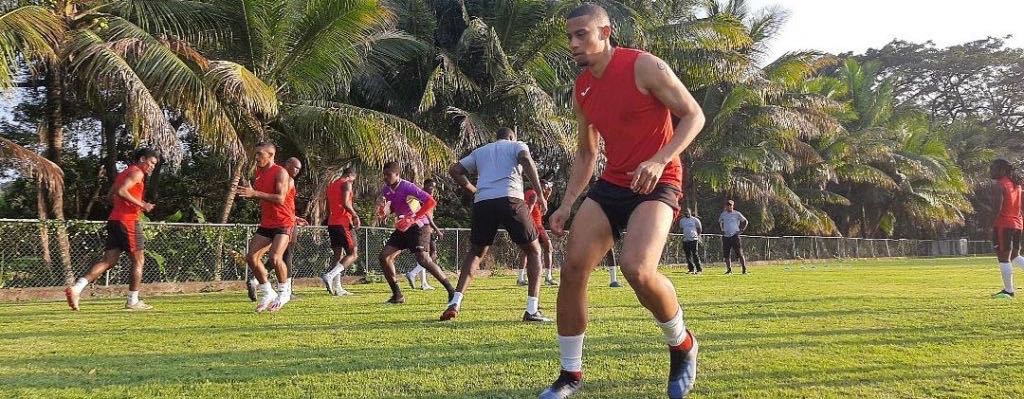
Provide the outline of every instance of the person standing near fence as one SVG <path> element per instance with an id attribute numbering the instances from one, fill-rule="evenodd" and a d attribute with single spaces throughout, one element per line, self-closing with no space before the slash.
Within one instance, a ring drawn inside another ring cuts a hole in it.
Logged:
<path id="1" fill-rule="evenodd" d="M 679 220 L 679 227 L 683 235 L 683 247 L 688 267 L 688 274 L 699 274 L 703 272 L 698 249 L 699 245 L 700 235 L 702 232 L 702 225 L 700 219 L 693 215 L 692 210 L 688 208 L 685 211 L 684 217 Z"/>
<path id="2" fill-rule="evenodd" d="M 444 273 L 434 262 L 429 254 L 432 227 L 428 215 L 436 205 L 434 198 L 411 182 L 400 178 L 401 166 L 396 162 L 387 162 L 382 169 L 383 184 L 378 202 L 378 206 L 386 202 L 390 204 L 390 211 L 397 215 L 396 227 L 378 256 L 385 278 L 391 289 L 392 295 L 386 303 L 395 304 L 404 304 L 405 300 L 398 283 L 394 262 L 402 250 L 408 250 L 415 256 L 417 263 L 424 266 L 447 290 L 449 299 L 454 295 L 454 290 Z M 420 204 L 419 209 L 414 212 L 410 205 L 410 199 L 415 199 Z"/>
<path id="3" fill-rule="evenodd" d="M 144 264 L 144 237 L 139 218 L 142 212 L 151 212 L 155 205 L 144 200 L 145 177 L 150 175 L 159 161 L 159 155 L 149 148 L 141 148 L 135 151 L 132 164 L 116 176 L 108 196 L 113 205 L 106 227 L 107 235 L 103 257 L 99 262 L 95 263 L 85 275 L 77 279 L 75 283 L 64 290 L 68 304 L 72 310 L 79 310 L 81 294 L 88 284 L 92 283 L 107 271 L 117 265 L 120 255 L 124 252 L 129 254 L 132 265 L 128 296 L 125 309 L 132 311 L 149 310 L 153 307 L 146 304 L 139 298 Z"/>
<path id="4" fill-rule="evenodd" d="M 730 199 L 726 201 L 719 219 L 720 227 L 722 231 L 723 257 L 726 266 L 726 270 L 725 274 L 732 274 L 732 256 L 735 255 L 741 263 L 742 274 L 748 274 L 744 255 L 742 250 L 741 235 L 748 226 L 748 221 L 740 212 L 735 210 L 735 202 Z"/>
<path id="5" fill-rule="evenodd" d="M 257 168 L 253 186 L 240 185 L 235 188 L 241 198 L 253 198 L 259 201 L 261 218 L 258 227 L 248 244 L 246 261 L 258 283 L 263 295 L 256 306 L 256 312 L 277 311 L 291 299 L 291 283 L 284 255 L 288 247 L 295 223 L 294 204 L 294 186 L 293 179 L 285 168 L 275 163 L 276 148 L 273 144 L 261 143 L 255 147 L 255 157 Z M 265 254 L 269 254 L 269 259 L 275 270 L 278 281 L 278 291 L 274 290 L 269 281 L 268 274 L 262 259 Z"/>
<path id="6" fill-rule="evenodd" d="M 1003 282 L 1003 289 L 992 295 L 993 298 L 1006 299 L 1015 298 L 1015 288 L 1013 280 L 1013 264 L 1024 269 L 1024 259 L 1021 255 L 1022 228 L 1024 230 L 1024 218 L 1022 218 L 1022 180 L 1011 163 L 1003 159 L 996 159 L 990 166 L 990 177 L 997 182 L 998 198 L 994 208 L 999 210 L 993 225 L 993 243 L 995 248 Z"/>
<path id="7" fill-rule="evenodd" d="M 682 309 L 672 282 L 657 270 L 670 228 L 679 210 L 683 171 L 679 156 L 697 136 L 705 122 L 700 106 L 665 62 L 651 54 L 638 50 L 613 46 L 611 39 L 613 32 L 607 12 L 597 4 L 585 3 L 571 10 L 565 20 L 571 55 L 578 65 L 584 68 L 575 81 L 573 102 L 578 126 L 578 145 L 570 171 L 570 177 L 560 206 L 549 218 L 553 232 L 563 233 L 573 207 L 593 174 L 603 138 L 606 166 L 600 180 L 592 186 L 576 213 L 568 240 L 558 297 L 557 316 L 561 371 L 554 383 L 539 395 L 541 399 L 565 398 L 574 394 L 581 387 L 583 343 L 587 322 L 587 286 L 590 274 L 625 229 L 629 233 L 624 239 L 620 255 L 621 269 L 640 302 L 649 310 L 663 334 L 669 356 L 667 395 L 673 399 L 687 396 L 696 378 L 698 344 L 693 335 L 685 326 Z M 673 115 L 680 119 L 673 127 Z"/>
<path id="8" fill-rule="evenodd" d="M 415 280 L 419 277 L 421 290 L 434 290 L 434 287 L 430 286 L 427 281 L 427 272 L 425 267 L 417 263 L 413 269 L 406 273 L 406 278 L 411 288 L 415 289 Z M 436 245 L 438 239 L 443 238 L 443 233 L 434 221 L 434 210 L 431 210 L 427 215 L 432 232 L 431 237 L 429 255 L 431 259 L 437 262 L 437 252 Z M 432 196 L 436 187 L 436 182 L 432 179 L 425 179 L 423 190 Z"/>
<path id="9" fill-rule="evenodd" d="M 546 269 L 545 284 L 550 285 L 557 286 L 558 282 L 553 279 L 553 257 L 552 244 L 543 223 L 544 214 L 540 209 L 538 202 L 540 198 L 535 189 L 532 188 L 525 191 L 524 196 L 524 201 L 529 208 L 534 226 L 538 234 L 538 241 L 541 247 L 543 265 Z M 528 284 L 527 277 L 527 259 L 524 253 L 521 256 L 521 268 L 518 275 L 517 281 L 517 285 L 524 286 Z M 553 189 L 552 183 L 545 180 L 541 179 L 540 183 L 543 188 L 544 198 L 549 199 Z"/>
<path id="10" fill-rule="evenodd" d="M 346 270 L 358 260 L 357 244 L 353 232 L 360 227 L 361 222 L 353 204 L 354 185 L 358 175 L 353 167 L 347 167 L 342 171 L 342 176 L 336 179 L 327 186 L 325 193 L 328 215 L 327 220 L 328 232 L 332 253 L 332 257 L 328 266 L 332 268 L 320 277 L 329 293 L 333 295 L 352 295 L 342 287 L 342 279 Z"/>
<path id="11" fill-rule="evenodd" d="M 537 233 L 524 199 L 523 180 L 524 171 L 533 188 L 542 188 L 535 163 L 526 144 L 517 140 L 516 131 L 503 127 L 496 130 L 496 140 L 478 148 L 450 167 L 449 173 L 462 188 L 474 195 L 471 218 L 470 249 L 463 260 L 456 293 L 440 317 L 443 322 L 458 317 L 464 294 L 475 271 L 493 243 L 499 227 L 504 227 L 512 242 L 516 244 L 527 258 L 528 280 L 528 291 L 525 311 L 522 317 L 523 322 L 550 322 L 539 310 L 541 253 Z M 547 212 L 546 199 L 542 190 L 537 190 L 537 204 L 542 214 Z M 472 173 L 477 173 L 477 185 L 470 182 L 467 176 Z"/>

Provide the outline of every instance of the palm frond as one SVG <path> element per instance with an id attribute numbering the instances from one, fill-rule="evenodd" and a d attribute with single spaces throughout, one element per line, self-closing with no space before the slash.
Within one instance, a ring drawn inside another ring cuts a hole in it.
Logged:
<path id="1" fill-rule="evenodd" d="M 13 66 L 20 61 L 19 56 L 23 57 L 32 74 L 37 73 L 38 67 L 37 62 L 44 63 L 56 60 L 56 48 L 63 39 L 64 35 L 64 28 L 63 23 L 44 7 L 36 6 L 21 6 L 0 15 L 0 89 L 11 87 L 14 73 Z"/>
<path id="2" fill-rule="evenodd" d="M 50 190 L 57 189 L 63 186 L 63 172 L 59 166 L 42 156 L 28 149 L 23 147 L 4 137 L 0 136 L 0 165 L 12 168 L 27 177 L 32 177 L 37 178 Z"/>

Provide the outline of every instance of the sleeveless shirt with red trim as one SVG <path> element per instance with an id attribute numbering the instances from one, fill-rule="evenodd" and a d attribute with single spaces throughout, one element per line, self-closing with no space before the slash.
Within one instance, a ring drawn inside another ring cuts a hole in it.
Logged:
<path id="1" fill-rule="evenodd" d="M 1003 177 L 998 180 L 998 184 L 1002 191 L 1002 203 L 997 217 L 994 224 L 995 228 L 1016 229 L 1020 229 L 1024 228 L 1024 217 L 1022 217 L 1021 200 L 1022 202 L 1022 188 L 1009 178 Z"/>
<path id="2" fill-rule="evenodd" d="M 612 184 L 622 187 L 630 187 L 632 180 L 631 174 L 640 163 L 650 159 L 673 138 L 672 112 L 653 95 L 643 93 L 636 87 L 635 61 L 646 52 L 617 46 L 603 75 L 599 78 L 593 76 L 588 67 L 576 79 L 574 96 L 587 119 L 599 132 L 604 141 L 607 164 L 601 178 Z M 659 181 L 681 189 L 683 172 L 679 158 L 675 157 L 667 164 Z"/>
<path id="3" fill-rule="evenodd" d="M 261 217 L 259 226 L 266 228 L 289 228 L 293 226 L 294 222 L 294 187 L 292 187 L 286 195 L 285 204 L 278 204 L 270 201 L 260 200 Z M 273 194 L 276 188 L 275 179 L 278 174 L 285 169 L 281 166 L 274 163 L 272 166 L 261 169 L 257 169 L 253 189 L 264 193 Z"/>
<path id="4" fill-rule="evenodd" d="M 115 193 L 113 201 L 113 208 L 107 220 L 116 221 L 127 221 L 129 222 L 138 220 L 141 213 L 141 208 L 123 198 Z M 132 163 L 128 168 L 117 175 L 114 182 L 114 187 L 120 186 L 133 170 L 141 172 L 141 168 Z M 133 186 L 128 188 L 129 193 L 132 197 L 142 201 L 144 194 L 144 178 Z"/>
<path id="5" fill-rule="evenodd" d="M 326 192 L 326 196 L 328 211 L 328 219 L 327 224 L 330 226 L 350 226 L 352 218 L 350 214 L 343 204 L 352 199 L 353 190 L 349 190 L 347 197 L 343 196 L 343 188 L 345 184 L 354 181 L 349 177 L 343 177 L 335 180 L 327 186 Z"/>

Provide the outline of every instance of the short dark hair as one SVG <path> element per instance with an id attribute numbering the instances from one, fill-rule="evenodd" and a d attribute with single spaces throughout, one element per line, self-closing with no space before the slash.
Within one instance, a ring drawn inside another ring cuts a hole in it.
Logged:
<path id="1" fill-rule="evenodd" d="M 496 130 L 496 137 L 499 139 L 508 139 L 515 133 L 513 129 L 505 127 L 502 127 Z"/>
<path id="2" fill-rule="evenodd" d="M 426 186 L 431 184 L 435 184 L 435 180 L 431 178 L 427 178 L 429 179 L 425 179 L 423 184 Z"/>
<path id="3" fill-rule="evenodd" d="M 154 150 L 149 148 L 143 147 L 135 150 L 133 154 L 133 162 L 140 162 L 144 158 L 157 158 L 159 161 L 160 155 Z"/>
<path id="4" fill-rule="evenodd" d="M 351 176 L 355 174 L 356 172 L 355 168 L 350 166 L 343 169 L 343 173 L 342 171 L 343 176 Z"/>
<path id="5" fill-rule="evenodd" d="M 382 170 L 385 173 L 400 173 L 401 171 L 401 166 L 398 162 L 394 161 L 391 161 L 384 164 Z"/>
<path id="6" fill-rule="evenodd" d="M 601 17 L 607 19 L 608 17 L 607 11 L 601 6 L 594 3 L 586 2 L 574 8 L 566 15 L 566 20 L 582 16 Z"/>
<path id="7" fill-rule="evenodd" d="M 260 142 L 253 148 L 271 148 L 276 150 L 276 146 L 273 143 L 269 142 Z"/>

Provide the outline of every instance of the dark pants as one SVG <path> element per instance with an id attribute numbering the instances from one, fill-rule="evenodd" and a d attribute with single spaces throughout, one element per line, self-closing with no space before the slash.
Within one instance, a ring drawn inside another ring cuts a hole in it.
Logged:
<path id="1" fill-rule="evenodd" d="M 698 272 L 702 271 L 698 249 L 698 241 L 684 241 L 683 246 L 689 271 L 692 272 L 696 271 Z"/>

